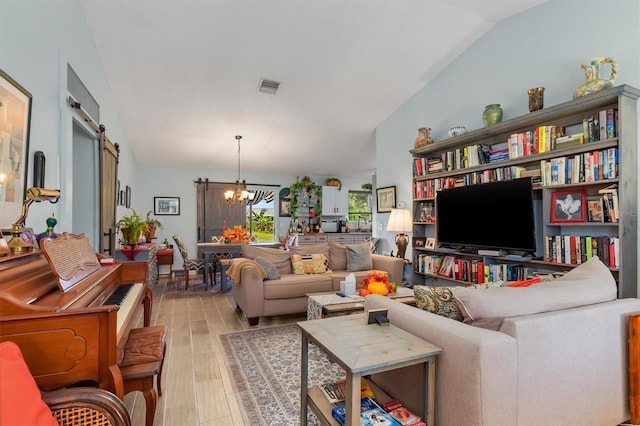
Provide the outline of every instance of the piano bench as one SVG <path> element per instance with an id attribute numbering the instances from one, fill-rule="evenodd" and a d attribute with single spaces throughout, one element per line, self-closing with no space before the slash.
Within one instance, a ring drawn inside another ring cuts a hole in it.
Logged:
<path id="1" fill-rule="evenodd" d="M 158 394 L 162 397 L 161 384 L 161 379 L 166 346 L 167 325 L 138 328 L 130 330 L 128 340 L 124 347 L 124 356 L 119 366 L 123 378 L 124 394 L 134 391 L 142 391 L 146 404 L 146 426 L 153 426 Z M 154 378 L 157 374 L 157 394 L 154 386 Z"/>

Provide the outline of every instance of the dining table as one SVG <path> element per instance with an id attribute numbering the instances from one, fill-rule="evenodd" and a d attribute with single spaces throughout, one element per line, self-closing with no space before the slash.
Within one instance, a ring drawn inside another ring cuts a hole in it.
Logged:
<path id="1" fill-rule="evenodd" d="M 202 254 L 205 261 L 205 265 L 209 265 L 212 259 L 220 259 L 241 257 L 242 247 L 245 244 L 256 246 L 271 248 L 279 248 L 281 243 L 273 242 L 251 242 L 247 243 L 237 242 L 203 242 L 196 244 L 198 252 Z M 207 273 L 205 267 L 205 272 L 203 278 L 205 284 L 205 288 L 209 288 L 209 274 Z M 222 280 L 226 279 L 223 269 L 222 276 Z"/>

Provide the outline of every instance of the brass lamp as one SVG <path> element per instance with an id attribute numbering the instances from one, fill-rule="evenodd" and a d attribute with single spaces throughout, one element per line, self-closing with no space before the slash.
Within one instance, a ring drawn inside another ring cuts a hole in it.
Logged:
<path id="1" fill-rule="evenodd" d="M 396 242 L 398 249 L 397 257 L 404 259 L 407 246 L 408 246 L 408 240 L 405 234 L 411 232 L 412 228 L 412 219 L 410 211 L 407 209 L 392 209 L 391 212 L 387 227 L 387 231 L 398 232 L 396 238 Z"/>
<path id="2" fill-rule="evenodd" d="M 27 217 L 30 205 L 35 201 L 50 201 L 51 203 L 55 203 L 59 200 L 60 194 L 60 190 L 47 189 L 35 187 L 31 187 L 27 191 L 26 197 L 22 206 L 22 213 L 20 217 L 12 226 L 12 238 L 9 243 L 10 250 L 14 253 L 19 253 L 34 250 L 34 245 L 22 240 L 21 235 L 24 229 L 24 225 Z"/>

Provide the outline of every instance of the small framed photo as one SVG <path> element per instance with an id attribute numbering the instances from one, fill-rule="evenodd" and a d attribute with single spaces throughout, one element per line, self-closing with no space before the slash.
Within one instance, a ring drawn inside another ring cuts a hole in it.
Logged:
<path id="1" fill-rule="evenodd" d="M 0 230 L 0 257 L 4 256 L 9 254 L 10 250 L 8 245 L 8 241 L 4 238 L 3 234 Z"/>
<path id="2" fill-rule="evenodd" d="M 25 242 L 34 246 L 35 249 L 39 249 L 38 244 L 37 239 L 36 239 L 32 228 L 24 228 L 20 235 L 20 238 Z"/>
<path id="3" fill-rule="evenodd" d="M 126 208 L 130 208 L 131 206 L 131 200 L 132 192 L 131 187 L 127 185 L 125 191 L 126 198 L 125 202 L 125 206 Z"/>
<path id="4" fill-rule="evenodd" d="M 154 197 L 154 215 L 180 215 L 180 197 Z"/>
<path id="5" fill-rule="evenodd" d="M 437 273 L 441 276 L 447 277 L 451 277 L 455 260 L 455 256 L 451 255 L 445 255 L 442 259 L 440 266 L 439 273 Z"/>
<path id="6" fill-rule="evenodd" d="M 551 222 L 554 223 L 581 222 L 586 222 L 586 194 L 584 190 L 575 190 L 573 191 L 557 191 L 552 193 L 551 204 Z"/>
<path id="7" fill-rule="evenodd" d="M 433 237 L 429 237 L 427 238 L 426 239 L 425 248 L 433 250 L 435 249 L 435 238 Z"/>
<path id="8" fill-rule="evenodd" d="M 601 198 L 595 198 L 593 199 L 587 199 L 587 218 L 588 222 L 604 222 L 603 206 Z"/>
<path id="9" fill-rule="evenodd" d="M 417 248 L 424 248 L 426 243 L 426 238 L 424 237 L 413 237 L 413 246 Z"/>
<path id="10" fill-rule="evenodd" d="M 288 198 L 280 198 L 279 209 L 279 217 L 291 217 L 291 200 Z"/>
<path id="11" fill-rule="evenodd" d="M 377 194 L 377 213 L 391 212 L 392 208 L 396 208 L 396 186 L 388 186 L 390 187 L 377 188 L 376 192 Z"/>

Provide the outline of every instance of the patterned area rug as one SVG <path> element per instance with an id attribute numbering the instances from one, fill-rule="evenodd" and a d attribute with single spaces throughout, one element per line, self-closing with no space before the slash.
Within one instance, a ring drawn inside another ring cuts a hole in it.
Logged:
<path id="1" fill-rule="evenodd" d="M 241 398 L 247 417 L 248 425 L 278 425 L 287 426 L 299 424 L 300 398 L 301 332 L 295 324 L 238 332 L 220 336 L 227 362 Z M 336 364 L 329 361 L 325 354 L 314 345 L 309 345 L 309 386 L 345 378 L 345 371 Z M 318 425 L 319 423 L 313 413 L 309 412 L 307 425 Z"/>

